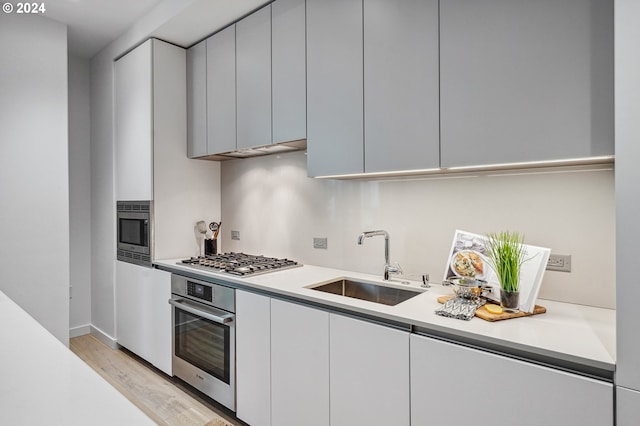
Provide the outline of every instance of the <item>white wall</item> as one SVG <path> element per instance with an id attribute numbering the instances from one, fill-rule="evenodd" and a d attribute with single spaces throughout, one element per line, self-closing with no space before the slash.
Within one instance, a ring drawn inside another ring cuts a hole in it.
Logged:
<path id="1" fill-rule="evenodd" d="M 90 62 L 86 59 L 69 56 L 69 195 L 70 209 L 69 213 L 70 231 L 70 278 L 72 289 L 70 302 L 69 323 L 71 336 L 86 333 L 91 321 L 91 207 L 90 134 Z"/>
<path id="2" fill-rule="evenodd" d="M 640 40 L 640 3 L 636 0 L 615 0 L 615 93 L 616 169 L 616 210 L 617 286 L 617 361 L 616 384 L 640 391 L 640 341 L 638 329 L 638 302 L 640 298 L 640 285 L 636 268 L 638 264 L 637 250 L 640 239 L 640 192 L 638 188 L 640 180 L 640 169 L 638 165 L 640 158 L 640 58 L 638 52 L 638 40 Z"/>
<path id="3" fill-rule="evenodd" d="M 2 13 L 0 17 L 0 119 L 0 198 L 3 202 L 0 217 L 0 288 L 61 341 L 67 345 L 69 334 L 69 203 L 68 134 L 67 29 L 65 25 L 39 16 Z"/>
<path id="4" fill-rule="evenodd" d="M 367 239 L 362 247 L 356 244 L 357 235 L 366 230 L 382 229 L 389 230 L 391 261 L 399 261 L 410 278 L 417 279 L 423 273 L 429 273 L 434 281 L 441 281 L 447 262 L 447 257 L 455 230 L 460 229 L 481 234 L 492 231 L 517 230 L 525 234 L 527 243 L 551 248 L 554 253 L 573 255 L 572 273 L 546 271 L 540 294 L 543 298 L 611 308 L 615 306 L 614 184 L 611 166 L 595 170 L 532 172 L 501 174 L 486 173 L 463 177 L 420 178 L 382 181 L 344 181 L 306 178 L 306 157 L 303 152 L 222 162 L 223 250 L 289 257 L 304 263 L 378 274 L 383 274 L 383 238 Z M 328 237 L 328 250 L 312 249 L 313 237 Z M 230 241 L 230 230 L 240 230 L 241 241 Z"/>

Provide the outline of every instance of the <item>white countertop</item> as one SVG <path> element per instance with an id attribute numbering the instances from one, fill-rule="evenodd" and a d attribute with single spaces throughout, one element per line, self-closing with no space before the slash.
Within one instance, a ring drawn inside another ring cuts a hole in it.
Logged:
<path id="1" fill-rule="evenodd" d="M 302 267 L 243 278 L 224 274 L 195 269 L 178 263 L 180 258 L 153 262 L 176 273 L 186 272 L 225 281 L 239 288 L 251 289 L 311 302 L 403 323 L 445 334 L 453 339 L 464 338 L 551 358 L 611 371 L 615 369 L 615 310 L 599 308 L 538 299 L 537 304 L 547 308 L 547 313 L 533 316 L 494 322 L 489 322 L 476 317 L 468 321 L 438 316 L 434 312 L 440 305 L 436 298 L 442 295 L 452 294 L 450 288 L 434 285 L 423 293 L 395 306 L 390 306 L 312 290 L 307 287 L 330 282 L 343 277 L 349 277 L 401 288 L 410 287 L 423 290 L 418 282 L 411 281 L 409 285 L 398 283 L 386 283 L 378 276 L 328 268 L 306 265 Z"/>
<path id="2" fill-rule="evenodd" d="M 0 291 L 0 336 L 2 343 L 0 354 L 0 423 L 8 425 L 139 425 L 154 424 L 149 418 L 9 298 Z"/>

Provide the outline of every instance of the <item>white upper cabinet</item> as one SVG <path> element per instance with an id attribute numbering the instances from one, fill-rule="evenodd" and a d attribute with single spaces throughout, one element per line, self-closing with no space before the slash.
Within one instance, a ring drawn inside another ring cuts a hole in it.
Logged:
<path id="1" fill-rule="evenodd" d="M 166 158 L 173 154 L 173 147 L 180 147 L 184 156 L 186 109 L 185 51 L 181 48 L 157 39 L 150 39 L 145 42 L 115 62 L 115 158 L 116 200 L 155 200 L 158 193 L 158 182 L 163 192 L 162 172 L 166 171 L 165 159 L 170 162 L 176 158 Z"/>
<path id="2" fill-rule="evenodd" d="M 551 0 L 541 1 L 519 0 L 444 0 L 440 2 L 441 120 L 441 155 L 443 167 L 579 158 L 613 154 L 613 2 L 609 0 Z"/>
<path id="3" fill-rule="evenodd" d="M 439 123 L 438 0 L 411 0 L 399 1 L 377 0 L 364 0 L 364 171 L 369 172 L 380 172 L 439 168 Z"/>
<path id="4" fill-rule="evenodd" d="M 309 176 L 362 173 L 364 169 L 363 89 L 363 11 L 362 0 L 307 0 L 306 8 L 307 26 L 307 163 Z"/>
<path id="5" fill-rule="evenodd" d="M 271 119 L 272 115 L 271 106 L 271 4 L 239 21 L 236 25 L 236 63 L 237 103 L 237 149 L 247 148 L 271 144 Z"/>
<path id="6" fill-rule="evenodd" d="M 232 25 L 215 34 L 206 40 L 207 50 L 206 54 L 207 126 L 207 150 L 209 154 L 236 151 L 236 40 L 235 25 Z"/>
<path id="7" fill-rule="evenodd" d="M 207 104 L 206 39 L 187 50 L 187 157 L 192 158 L 208 155 L 207 142 Z"/>
<path id="8" fill-rule="evenodd" d="M 153 150 L 153 125 L 152 92 L 153 88 L 152 59 L 153 40 L 149 40 L 115 62 L 115 165 L 116 169 L 115 178 L 115 191 L 117 200 L 153 200 L 153 166 L 152 162 Z"/>
<path id="9" fill-rule="evenodd" d="M 272 143 L 278 143 L 306 139 L 306 48 L 305 25 L 305 0 L 278 0 L 271 4 L 272 56 Z"/>

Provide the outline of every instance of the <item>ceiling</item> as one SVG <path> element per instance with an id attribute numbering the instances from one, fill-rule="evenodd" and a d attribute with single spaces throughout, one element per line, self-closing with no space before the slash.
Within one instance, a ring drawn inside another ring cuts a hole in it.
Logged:
<path id="1" fill-rule="evenodd" d="M 180 13 L 153 32 L 153 36 L 173 43 L 183 47 L 189 47 L 209 35 L 226 26 L 273 0 L 194 0 Z"/>
<path id="2" fill-rule="evenodd" d="M 47 0 L 45 16 L 68 25 L 68 47 L 71 54 L 81 57 L 90 58 L 123 33 L 137 20 L 163 0 Z"/>
<path id="3" fill-rule="evenodd" d="M 136 0 L 47 0 L 45 16 L 68 25 L 68 45 L 70 54 L 89 59 L 124 33 L 139 20 L 156 7 L 171 6 L 180 8 L 180 12 L 169 20 L 163 23 L 150 35 L 182 46 L 187 47 L 270 1 L 263 0 Z"/>

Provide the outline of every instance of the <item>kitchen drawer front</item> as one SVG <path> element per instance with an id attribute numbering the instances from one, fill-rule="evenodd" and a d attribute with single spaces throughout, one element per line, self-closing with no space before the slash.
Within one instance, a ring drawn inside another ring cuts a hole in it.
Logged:
<path id="1" fill-rule="evenodd" d="M 581 376 L 418 335 L 412 335 L 410 341 L 411 375 L 411 410 L 412 424 L 471 424 L 477 422 L 479 413 L 485 413 L 487 421 L 495 425 L 510 425 L 514 423 L 533 425 L 613 426 L 613 384 Z"/>

